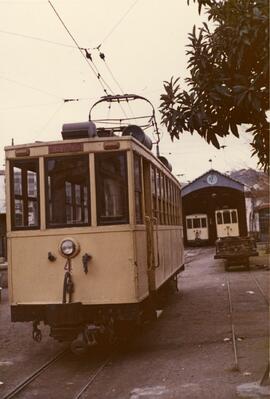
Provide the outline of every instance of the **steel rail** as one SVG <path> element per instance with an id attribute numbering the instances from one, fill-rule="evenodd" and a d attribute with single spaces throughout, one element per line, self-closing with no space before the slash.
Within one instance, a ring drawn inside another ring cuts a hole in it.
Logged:
<path id="1" fill-rule="evenodd" d="M 74 399 L 80 399 L 97 377 L 107 365 L 111 360 L 112 356 L 109 356 L 100 366 L 100 367 L 96 369 L 87 382 L 81 389 L 73 398 Z"/>
<path id="2" fill-rule="evenodd" d="M 234 324 L 233 315 L 233 310 L 231 294 L 230 282 L 228 276 L 226 275 L 227 290 L 228 294 L 229 306 L 230 319 L 231 323 L 232 339 L 234 355 L 234 371 L 240 371 L 238 360 L 238 356 L 236 340 L 235 328 Z"/>
<path id="3" fill-rule="evenodd" d="M 255 283 L 261 294 L 265 301 L 268 306 L 269 306 L 269 299 L 263 290 L 257 279 L 250 270 L 249 273 L 249 274 Z"/>
<path id="4" fill-rule="evenodd" d="M 20 383 L 13 389 L 5 395 L 2 399 L 10 399 L 14 397 L 19 393 L 22 391 L 33 381 L 40 375 L 44 372 L 53 364 L 58 360 L 64 356 L 68 351 L 69 353 L 69 349 L 65 349 L 65 350 L 56 355 L 55 357 L 45 363 L 29 376 L 24 380 Z"/>

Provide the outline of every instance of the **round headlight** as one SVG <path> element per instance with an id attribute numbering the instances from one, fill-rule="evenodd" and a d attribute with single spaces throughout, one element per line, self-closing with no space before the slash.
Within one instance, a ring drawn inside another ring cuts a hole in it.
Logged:
<path id="1" fill-rule="evenodd" d="M 59 248 L 61 255 L 65 257 L 72 257 L 76 255 L 78 253 L 79 249 L 79 245 L 72 239 L 70 239 L 68 238 L 61 241 Z"/>

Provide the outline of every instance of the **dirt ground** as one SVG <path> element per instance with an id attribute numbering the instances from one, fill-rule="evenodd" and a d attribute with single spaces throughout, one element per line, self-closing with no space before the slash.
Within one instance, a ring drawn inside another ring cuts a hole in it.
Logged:
<path id="1" fill-rule="evenodd" d="M 238 268 L 225 273 L 223 261 L 214 260 L 214 248 L 198 248 L 186 250 L 186 269 L 179 278 L 179 292 L 171 296 L 169 302 L 158 320 L 146 326 L 127 351 L 116 351 L 111 360 L 98 376 L 83 397 L 96 399 L 237 399 L 238 386 L 260 380 L 265 372 L 269 356 L 269 311 L 267 303 L 253 277 L 255 277 L 264 293 L 269 296 L 269 270 L 266 266 L 268 257 L 262 251 L 259 257 L 251 259 L 251 273 Z M 44 328 L 44 338 L 40 344 L 31 341 L 31 324 L 11 323 L 9 319 L 9 310 L 7 290 L 3 288 L 0 309 L 0 397 L 4 396 L 8 391 L 43 363 L 63 348 L 63 344 L 59 344 L 48 336 L 48 329 Z M 56 372 L 54 387 L 51 380 L 43 387 L 36 385 L 35 394 L 28 396 L 17 396 L 29 398 L 73 398 L 66 388 L 71 381 L 58 381 Z M 228 283 L 230 287 L 233 311 L 233 323 L 236 335 L 238 369 L 235 367 L 228 296 Z M 270 397 L 253 395 L 248 398 Z M 66 368 L 63 361 L 61 367 Z"/>

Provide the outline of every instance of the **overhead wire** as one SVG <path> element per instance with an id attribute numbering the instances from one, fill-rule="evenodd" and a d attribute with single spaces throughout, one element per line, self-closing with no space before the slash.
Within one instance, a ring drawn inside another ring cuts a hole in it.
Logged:
<path id="1" fill-rule="evenodd" d="M 120 24 L 126 17 L 129 13 L 135 6 L 139 0 L 135 0 L 132 4 L 123 15 L 118 21 L 111 29 L 108 33 L 100 43 L 97 47 L 98 49 L 102 44 L 106 43 L 105 42 L 111 35 Z"/>
<path id="2" fill-rule="evenodd" d="M 3 112 L 9 110 L 17 109 L 30 108 L 48 106 L 55 104 L 62 104 L 62 101 L 57 101 L 49 103 L 41 104 L 32 104 L 17 106 L 12 106 L 2 107 L 0 108 L 0 112 Z"/>
<path id="3" fill-rule="evenodd" d="M 72 40 L 74 42 L 75 46 L 41 38 L 33 36 L 12 32 L 8 31 L 0 30 L 0 33 L 2 33 L 25 38 L 35 40 L 65 47 L 73 48 L 77 48 L 97 78 L 100 83 L 102 88 L 106 95 L 109 95 L 108 90 L 113 94 L 114 94 L 111 88 L 101 75 L 99 71 L 92 58 L 91 53 L 89 53 L 89 49 L 81 47 L 66 25 L 58 12 L 54 6 L 52 1 L 48 0 L 48 2 L 51 7 L 64 28 Z M 105 59 L 105 55 L 100 50 L 101 45 L 106 41 L 120 24 L 126 17 L 135 6 L 139 0 L 135 0 L 118 21 L 112 28 L 100 43 L 97 47 L 92 48 L 92 50 L 98 50 L 100 58 L 102 59 L 104 63 L 106 68 L 117 86 L 120 90 L 120 91 L 124 96 L 124 92 Z M 23 84 L 22 85 L 35 90 L 51 95 L 60 99 L 60 97 L 41 89 L 34 88 L 34 87 Z M 79 101 L 83 99 L 62 99 L 63 103 L 74 101 Z M 127 115 L 124 110 L 120 101 L 118 103 L 124 114 L 127 119 Z M 127 103 L 131 113 L 134 117 L 134 114 L 129 103 L 129 101 L 127 98 Z M 19 82 L 13 81 L 15 83 L 20 84 Z M 5 79 L 11 81 L 11 79 Z"/>
<path id="4" fill-rule="evenodd" d="M 79 46 L 79 45 L 67 27 L 57 11 L 53 5 L 51 1 L 48 1 L 50 5 L 73 41 L 75 46 L 54 41 L 38 37 L 10 31 L 0 30 L 0 34 L 1 33 L 33 40 L 69 48 L 75 48 L 80 50 L 84 58 L 86 55 L 86 60 L 90 67 L 93 66 L 93 71 L 98 79 L 103 82 L 102 88 L 107 96 L 108 95 L 107 88 L 113 95 L 113 91 L 101 75 L 91 56 L 89 52 L 89 48 L 84 48 Z M 101 59 L 103 59 L 105 65 L 113 80 L 120 90 L 122 94 L 125 94 L 119 83 L 112 72 L 108 64 L 105 60 L 104 54 L 100 52 L 100 47 L 120 24 L 135 6 L 138 0 L 136 0 L 127 10 L 120 19 L 113 27 L 98 46 L 90 49 L 93 50 L 98 50 Z M 127 101 L 131 114 L 134 115 L 128 100 Z M 122 105 L 120 105 L 123 112 L 126 115 Z M 89 60 L 91 61 L 92 65 L 90 64 Z M 85 56 L 83 52 L 83 51 L 85 51 Z M 106 85 L 107 89 L 104 87 Z"/>
<path id="5" fill-rule="evenodd" d="M 53 93 L 47 91 L 43 89 L 38 88 L 12 79 L 2 76 L 0 76 L 0 79 L 25 87 L 48 95 L 56 98 L 61 99 L 61 97 Z"/>
<path id="6" fill-rule="evenodd" d="M 47 121 L 43 126 L 41 129 L 38 130 L 41 132 L 43 132 L 45 129 L 53 119 L 58 112 L 59 112 L 62 107 L 63 107 L 64 103 L 61 103 L 56 109 L 52 115 L 51 115 Z"/>
<path id="7" fill-rule="evenodd" d="M 48 2 L 53 10 L 55 14 L 68 34 L 72 40 L 75 44 L 77 48 L 80 52 L 83 57 L 83 58 L 87 63 L 98 80 L 102 88 L 106 95 L 108 95 L 108 93 L 107 89 L 113 93 L 110 87 L 105 81 L 102 76 L 98 73 L 96 71 L 89 60 L 85 55 L 82 48 L 81 48 L 76 40 L 70 31 L 67 27 L 60 15 L 57 11 L 54 6 L 50 0 L 48 0 Z"/>
<path id="8" fill-rule="evenodd" d="M 102 88 L 106 95 L 109 95 L 108 90 L 114 95 L 113 91 L 104 79 L 93 62 L 91 55 L 87 51 L 87 49 L 82 49 L 68 28 L 50 0 L 48 0 L 48 2 L 59 20 L 66 31 L 75 44 L 77 48 L 80 52 L 84 59 L 90 67 L 92 71 L 95 75 L 99 82 Z M 127 116 L 123 108 L 119 102 L 119 104 L 121 109 L 125 116 Z M 84 54 L 84 50 L 85 52 L 87 54 Z"/>
<path id="9" fill-rule="evenodd" d="M 43 42 L 59 46 L 71 48 L 77 49 L 77 47 L 76 46 L 62 43 L 53 41 L 51 40 L 45 39 L 38 37 L 33 36 L 20 33 L 13 32 L 2 30 L 0 30 L 0 34 L 1 33 L 13 36 L 24 38 L 37 41 Z"/>
<path id="10" fill-rule="evenodd" d="M 106 61 L 106 58 L 104 53 L 100 52 L 100 49 L 98 49 L 101 60 L 103 60 L 104 64 L 106 67 L 113 80 L 120 90 L 120 91 L 123 95 L 125 94 L 122 88 L 119 83 L 115 77 L 108 64 Z M 127 98 L 127 103 L 130 111 L 133 116 L 134 116 L 134 114 L 129 101 Z"/>

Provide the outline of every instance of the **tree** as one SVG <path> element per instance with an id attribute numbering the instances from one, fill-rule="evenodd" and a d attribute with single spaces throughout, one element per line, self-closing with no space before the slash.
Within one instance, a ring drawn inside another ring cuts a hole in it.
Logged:
<path id="1" fill-rule="evenodd" d="M 257 154 L 260 167 L 269 170 L 269 124 L 267 123 L 266 112 L 269 108 L 269 56 L 268 49 L 269 43 L 268 16 L 269 11 L 268 0 L 197 0 L 200 13 L 203 5 L 211 23 L 212 30 L 206 22 L 199 30 L 194 26 L 193 31 L 189 34 L 188 55 L 188 68 L 191 76 L 185 79 L 188 89 L 184 90 L 180 88 L 179 78 L 164 82 L 165 93 L 161 95 L 161 102 L 160 109 L 163 123 L 173 139 L 185 131 L 196 132 L 217 148 L 220 148 L 218 137 L 222 137 L 232 134 L 239 138 L 238 125 L 245 124 L 245 130 L 253 134 L 252 149 L 252 155 Z"/>

